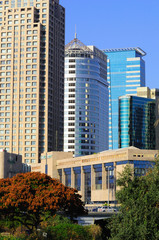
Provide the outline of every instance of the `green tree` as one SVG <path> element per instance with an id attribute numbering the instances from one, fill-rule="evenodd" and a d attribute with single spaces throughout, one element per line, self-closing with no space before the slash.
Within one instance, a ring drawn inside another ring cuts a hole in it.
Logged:
<path id="1" fill-rule="evenodd" d="M 126 166 L 124 172 L 120 176 L 119 180 L 117 181 L 117 185 L 121 187 L 116 196 L 118 201 L 121 205 L 120 209 L 120 213 L 113 217 L 110 225 L 111 235 L 111 240 L 124 240 L 122 239 L 133 240 L 137 239 L 144 240 L 155 240 L 159 239 L 159 162 L 156 160 L 156 165 L 151 169 L 147 172 L 146 176 L 134 177 L 132 170 L 129 166 Z"/>
<path id="2" fill-rule="evenodd" d="M 72 218 L 80 214 L 86 213 L 84 207 L 81 197 L 77 192 L 77 190 L 65 186 L 57 180 L 50 177 L 44 174 L 38 173 L 27 173 L 23 174 L 18 174 L 12 178 L 4 179 L 0 179 L 0 215 L 4 217 L 10 221 L 17 222 L 17 221 L 28 228 L 32 232 L 34 228 L 37 229 L 42 221 L 43 221 L 42 217 L 48 213 L 53 215 L 57 212 L 63 212 L 68 215 Z"/>

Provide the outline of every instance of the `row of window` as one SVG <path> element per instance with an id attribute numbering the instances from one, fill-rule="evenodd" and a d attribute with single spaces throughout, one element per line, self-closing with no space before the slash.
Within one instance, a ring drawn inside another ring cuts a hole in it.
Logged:
<path id="1" fill-rule="evenodd" d="M 37 34 L 39 32 L 36 30 L 28 30 L 27 33 L 28 35 Z M 2 31 L 1 36 L 7 36 L 9 32 L 5 33 L 7 32 L 3 32 Z M 13 33 L 11 32 L 10 32 L 11 34 Z M 12 24 L 11 22 L 10 24 Z M 2 39 L 3 39 L 3 38 L 2 37 Z"/>
<path id="2" fill-rule="evenodd" d="M 34 36 L 30 35 L 32 36 L 28 36 L 27 35 L 26 40 L 30 40 L 28 41 L 33 40 L 37 40 L 37 35 L 32 35 Z M 8 37 L 10 38 L 1 38 L 1 42 L 11 42 L 12 40 L 12 38 Z M 14 37 L 14 43 L 15 41 L 14 46 L 18 46 L 19 45 L 15 45 L 19 43 L 15 43 L 19 41 L 19 38 L 18 37 Z M 24 42 L 21 42 L 21 45 L 24 45 Z M 25 40 L 23 39 L 22 39 L 20 40 Z"/>
<path id="3" fill-rule="evenodd" d="M 18 98 L 24 98 L 22 97 L 29 98 L 36 98 L 37 96 L 37 94 L 25 94 L 25 96 L 22 94 L 19 95 L 19 96 L 15 94 L 13 98 L 15 99 Z M 11 104 L 10 100 L 8 101 L 0 101 L 0 105 L 6 105 L 4 104 L 9 105 Z M 3 94 L 1 98 L 0 96 L 0 99 L 5 99 L 3 100 L 7 99 L 10 99 L 10 96 L 6 95 L 5 98 Z M 17 101 L 13 100 L 13 104 L 17 104 Z M 41 98 L 44 98 L 42 95 Z"/>
<path id="4" fill-rule="evenodd" d="M 10 124 L 0 124 L 0 129 L 6 128 L 10 128 L 11 127 Z M 36 118 L 34 117 L 30 118 L 30 117 L 26 118 L 25 119 L 26 122 L 32 122 L 30 121 L 35 122 L 36 120 Z M 12 124 L 12 127 L 15 128 L 17 127 L 17 124 Z M 36 132 L 36 129 L 32 129 L 31 132 L 34 133 Z M 19 127 L 23 128 L 23 124 L 19 124 Z M 26 133 L 28 133 L 30 132 L 28 128 L 26 131 L 25 129 Z"/>
<path id="5" fill-rule="evenodd" d="M 1 53 L 11 53 L 12 51 L 12 49 L 8 48 L 6 49 L 1 49 Z M 27 52 L 32 51 L 37 51 L 37 47 L 34 47 L 30 48 L 32 47 L 27 47 L 26 50 Z M 18 48 L 14 48 L 14 52 L 18 52 L 19 50 Z M 20 51 L 24 51 L 24 48 L 20 48 L 20 50 Z M 1 46 L 2 48 L 2 45 L 6 45 L 5 44 L 1 44 Z M 7 44 L 7 46 L 9 45 L 11 44 Z M 36 42 L 35 42 L 33 43 L 38 43 Z"/>
<path id="6" fill-rule="evenodd" d="M 26 56 L 27 58 L 36 57 L 37 57 L 37 53 L 34 53 L 30 54 L 32 53 L 27 53 Z M 0 58 L 3 59 L 7 59 L 5 58 L 9 59 L 12 58 L 12 55 L 10 54 L 6 55 L 1 55 Z M 14 54 L 14 58 L 18 58 L 18 55 L 16 54 Z M 24 57 L 24 54 L 20 54 L 20 57 Z"/>
<path id="7" fill-rule="evenodd" d="M 11 81 L 11 78 L 9 77 L 3 78 L 5 77 L 0 77 L 0 82 L 6 82 L 4 81 L 9 82 Z M 33 80 L 33 81 L 37 80 L 37 77 L 36 76 L 32 76 L 31 78 L 31 76 L 27 76 L 26 79 L 26 81 L 29 81 Z M 1 83 L 0 86 L 0 88 L 10 87 L 10 83 L 6 83 L 5 85 L 5 83 Z M 26 86 L 32 86 L 30 85 L 35 86 L 38 84 L 35 82 L 30 83 L 32 82 L 26 82 Z M 13 77 L 13 80 L 14 82 L 17 81 L 17 77 Z M 22 81 L 20 84 L 20 87 L 24 86 L 24 84 Z M 24 77 L 20 77 L 20 81 L 24 80 Z M 24 90 L 20 90 L 20 92 L 22 91 Z M 15 85 L 13 86 L 18 86 L 16 85 Z M 40 86 L 45 86 L 43 85 L 42 85 Z"/>

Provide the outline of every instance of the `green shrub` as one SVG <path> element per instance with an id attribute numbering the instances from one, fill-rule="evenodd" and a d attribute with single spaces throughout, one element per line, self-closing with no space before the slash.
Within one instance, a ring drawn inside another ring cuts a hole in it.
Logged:
<path id="1" fill-rule="evenodd" d="M 98 225 L 97 225 L 93 224 L 95 225 L 85 226 L 84 228 L 90 235 L 92 238 L 92 240 L 101 240 L 102 239 L 101 235 L 102 237 L 102 230 L 100 226 Z"/>
<path id="2" fill-rule="evenodd" d="M 0 234 L 0 240 L 24 240 L 22 238 L 18 238 L 13 236 L 1 236 Z"/>
<path id="3" fill-rule="evenodd" d="M 61 240 L 91 240 L 92 238 L 90 233 L 82 226 L 76 224 L 66 223 L 62 223 L 57 225 L 56 225 L 48 228 L 46 231 L 48 235 L 48 239 Z"/>
<path id="4" fill-rule="evenodd" d="M 42 229 L 44 226 L 44 228 L 48 226 L 54 226 L 62 223 L 63 224 L 68 223 L 66 224 L 70 224 L 72 223 L 71 220 L 64 216 L 60 215 L 56 215 L 52 216 L 46 217 L 46 219 L 43 219 L 45 220 L 41 223 Z"/>

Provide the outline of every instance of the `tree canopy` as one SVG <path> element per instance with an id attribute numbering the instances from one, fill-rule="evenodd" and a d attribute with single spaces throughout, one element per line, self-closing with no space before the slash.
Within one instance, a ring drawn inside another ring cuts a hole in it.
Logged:
<path id="1" fill-rule="evenodd" d="M 64 212 L 70 216 L 71 218 L 79 214 L 85 213 L 84 206 L 80 196 L 75 189 L 65 186 L 57 180 L 52 178 L 47 175 L 39 173 L 34 172 L 30 173 L 18 174 L 12 178 L 0 179 L 0 215 L 8 218 L 12 221 L 19 221 L 29 229 L 37 228 L 42 220 L 42 216 L 48 213 L 52 215 L 58 212 Z"/>
<path id="2" fill-rule="evenodd" d="M 132 169 L 127 166 L 117 182 L 117 183 L 121 188 L 117 193 L 116 197 L 121 205 L 120 209 L 120 213 L 114 217 L 110 225 L 111 235 L 111 240 L 121 240 L 125 239 L 130 240 L 138 239 L 143 240 L 155 240 L 159 239 L 159 162 L 156 160 L 156 164 L 153 169 L 149 169 L 149 170 L 145 176 L 138 177 L 134 177 L 133 174 Z"/>

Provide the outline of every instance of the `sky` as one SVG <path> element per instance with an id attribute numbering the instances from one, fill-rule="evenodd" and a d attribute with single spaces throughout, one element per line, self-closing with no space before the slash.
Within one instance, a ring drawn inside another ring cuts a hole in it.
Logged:
<path id="1" fill-rule="evenodd" d="M 158 72 L 159 68 L 159 0 L 60 0 L 60 4 L 65 7 L 66 15 L 66 23 L 65 42 L 66 44 L 73 40 L 75 33 L 75 24 L 76 26 L 77 38 L 86 45 L 93 45 L 102 50 L 112 48 L 118 48 L 139 47 L 144 50 L 147 54 L 144 58 L 146 65 L 146 86 L 153 88 L 159 88 L 159 76 Z"/>

